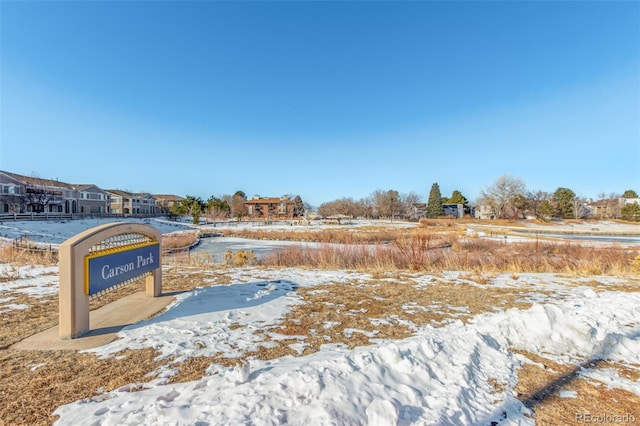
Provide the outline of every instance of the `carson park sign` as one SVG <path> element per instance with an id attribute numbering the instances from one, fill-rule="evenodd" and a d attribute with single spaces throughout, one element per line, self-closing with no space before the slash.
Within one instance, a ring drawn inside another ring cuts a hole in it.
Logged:
<path id="1" fill-rule="evenodd" d="M 86 273 L 85 282 L 85 293 L 90 296 L 137 277 L 151 271 L 159 266 L 160 254 L 160 244 L 156 242 L 144 243 L 137 247 L 118 249 L 112 252 L 109 251 L 95 255 L 90 255 L 85 257 L 85 269 Z"/>
<path id="2" fill-rule="evenodd" d="M 161 253 L 160 248 L 161 232 L 152 226 L 131 222 L 112 223 L 95 227 L 83 232 L 62 243 L 59 248 L 60 274 L 59 335 L 64 339 L 75 338 L 90 332 L 89 319 L 89 298 L 100 296 L 116 286 L 145 277 L 147 296 L 157 297 L 161 295 Z"/>

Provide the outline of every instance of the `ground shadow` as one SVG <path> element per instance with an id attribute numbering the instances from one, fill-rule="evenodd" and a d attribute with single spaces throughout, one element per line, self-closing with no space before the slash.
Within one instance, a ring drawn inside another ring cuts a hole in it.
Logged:
<path id="1" fill-rule="evenodd" d="M 640 332 L 634 332 L 628 334 L 610 333 L 603 339 L 599 348 L 585 361 L 576 365 L 567 372 L 540 387 L 532 392 L 527 396 L 522 397 L 517 399 L 526 407 L 535 413 L 537 407 L 551 398 L 576 379 L 581 379 L 581 375 L 585 370 L 598 368 L 601 364 L 606 363 L 610 356 L 612 349 L 608 342 L 616 342 L 621 336 L 633 340 L 640 338 Z M 497 411 L 502 413 L 497 421 L 495 416 L 490 420 L 480 423 L 494 426 L 499 425 L 502 421 L 507 420 L 507 412 L 519 411 L 512 406 L 517 402 L 513 401 L 505 404 L 502 408 Z"/>
<path id="2" fill-rule="evenodd" d="M 297 289 L 300 285 L 286 280 L 275 280 L 271 281 L 264 281 L 226 285 L 217 285 L 188 291 L 189 295 L 176 301 L 170 308 L 150 319 L 129 326 L 129 328 L 138 328 L 149 324 L 162 322 L 184 317 L 216 312 L 248 308 L 266 303 L 283 296 Z"/>

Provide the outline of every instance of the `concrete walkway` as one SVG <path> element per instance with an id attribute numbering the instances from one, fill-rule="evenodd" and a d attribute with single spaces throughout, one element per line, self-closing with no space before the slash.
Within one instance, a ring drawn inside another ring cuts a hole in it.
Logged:
<path id="1" fill-rule="evenodd" d="M 116 334 L 124 327 L 152 317 L 166 308 L 175 298 L 175 293 L 166 294 L 159 297 L 152 297 L 146 296 L 145 292 L 138 292 L 115 301 L 98 309 L 91 311 L 89 316 L 90 330 L 87 334 L 75 339 L 60 339 L 58 326 L 54 327 L 29 337 L 9 347 L 9 349 L 22 350 L 84 350 L 104 345 L 116 339 Z"/>

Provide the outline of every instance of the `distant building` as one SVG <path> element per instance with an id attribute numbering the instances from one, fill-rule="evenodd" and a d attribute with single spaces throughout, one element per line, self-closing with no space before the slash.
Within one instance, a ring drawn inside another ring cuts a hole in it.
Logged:
<path id="1" fill-rule="evenodd" d="M 111 205 L 110 203 L 111 212 L 115 214 L 130 215 L 156 215 L 156 201 L 152 194 L 145 193 L 132 193 L 120 190 L 106 190 L 110 195 Z"/>
<path id="2" fill-rule="evenodd" d="M 474 213 L 474 217 L 478 219 L 496 219 L 496 215 L 492 207 L 488 205 L 480 205 L 475 208 Z"/>
<path id="3" fill-rule="evenodd" d="M 447 203 L 443 203 L 444 215 L 447 216 L 452 216 L 455 218 L 462 218 L 464 215 L 464 205 L 462 204 Z"/>
<path id="4" fill-rule="evenodd" d="M 108 213 L 110 201 L 107 193 L 95 185 L 89 184 L 84 185 L 67 183 L 57 180 L 26 176 L 0 170 L 0 213 Z"/>
<path id="5" fill-rule="evenodd" d="M 604 219 L 619 218 L 623 207 L 630 204 L 640 204 L 640 198 L 620 198 L 605 199 L 596 201 L 591 200 L 584 206 L 588 212 L 588 216 L 597 219 Z"/>
<path id="6" fill-rule="evenodd" d="M 280 197 L 262 197 L 256 196 L 251 199 L 244 202 L 248 216 L 254 218 L 268 219 L 287 218 L 289 219 L 294 217 L 294 210 L 295 204 L 288 196 Z"/>
<path id="7" fill-rule="evenodd" d="M 156 209 L 156 213 L 163 215 L 169 214 L 171 208 L 175 205 L 179 203 L 185 199 L 181 196 L 170 194 L 154 194 Z"/>
<path id="8" fill-rule="evenodd" d="M 107 192 L 92 184 L 86 184 L 84 185 L 77 185 L 76 187 L 80 195 L 78 202 L 78 208 L 80 213 L 110 213 L 110 196 Z"/>
<path id="9" fill-rule="evenodd" d="M 426 218 L 426 208 L 427 204 L 425 203 L 414 203 L 412 207 L 411 216 L 410 214 L 410 219 L 418 220 L 419 219 Z"/>

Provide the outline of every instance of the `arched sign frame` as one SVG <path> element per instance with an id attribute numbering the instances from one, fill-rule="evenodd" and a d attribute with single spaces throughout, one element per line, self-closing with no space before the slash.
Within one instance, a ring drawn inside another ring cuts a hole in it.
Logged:
<path id="1" fill-rule="evenodd" d="M 162 237 L 160 231 L 149 225 L 131 222 L 117 222 L 97 226 L 81 233 L 60 244 L 59 249 L 59 336 L 63 339 L 70 339 L 82 336 L 90 331 L 89 304 L 91 296 L 106 291 L 111 287 L 130 281 L 145 277 L 145 291 L 147 296 L 157 297 L 162 294 L 161 254 L 160 245 Z"/>

